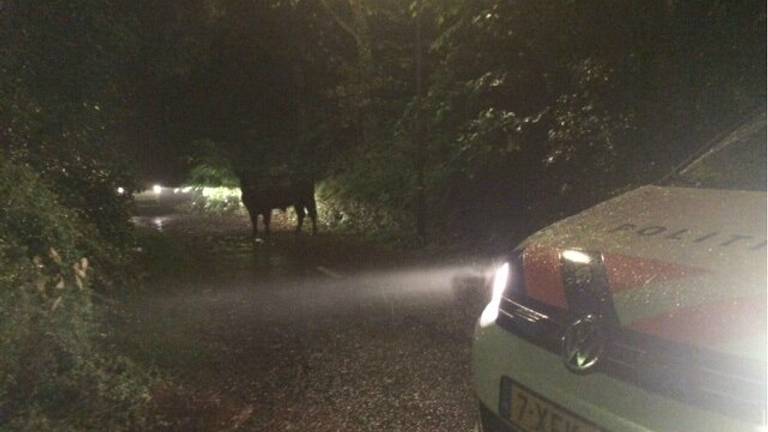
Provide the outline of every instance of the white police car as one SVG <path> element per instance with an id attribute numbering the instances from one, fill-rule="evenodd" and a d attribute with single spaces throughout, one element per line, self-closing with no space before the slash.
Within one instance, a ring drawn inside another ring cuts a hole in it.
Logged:
<path id="1" fill-rule="evenodd" d="M 477 323 L 473 352 L 474 383 L 480 406 L 480 427 L 482 431 L 611 432 L 656 431 L 705 432 L 766 431 L 766 125 L 764 112 L 700 153 L 660 185 L 645 186 L 602 203 L 540 231 L 524 241 L 494 273 L 491 300 Z"/>

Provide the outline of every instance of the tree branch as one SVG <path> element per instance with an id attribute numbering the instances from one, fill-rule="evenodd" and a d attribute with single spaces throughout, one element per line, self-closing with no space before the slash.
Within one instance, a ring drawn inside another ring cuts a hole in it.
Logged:
<path id="1" fill-rule="evenodd" d="M 360 37 L 348 23 L 344 22 L 338 14 L 328 5 L 327 0 L 320 0 L 320 2 L 333 18 L 340 27 L 351 35 L 355 40 L 357 44 L 360 44 Z"/>

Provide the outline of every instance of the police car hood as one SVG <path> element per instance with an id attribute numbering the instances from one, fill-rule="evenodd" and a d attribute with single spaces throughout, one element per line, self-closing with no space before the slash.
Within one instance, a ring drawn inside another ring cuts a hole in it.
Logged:
<path id="1" fill-rule="evenodd" d="M 524 265 L 529 295 L 556 306 L 568 307 L 562 280 L 555 280 L 562 272 L 563 252 L 568 250 L 583 251 L 599 257 L 615 312 L 622 327 L 682 344 L 697 346 L 761 360 L 765 359 L 766 333 L 766 193 L 758 192 L 646 186 L 619 196 L 557 223 L 537 233 L 524 242 Z"/>

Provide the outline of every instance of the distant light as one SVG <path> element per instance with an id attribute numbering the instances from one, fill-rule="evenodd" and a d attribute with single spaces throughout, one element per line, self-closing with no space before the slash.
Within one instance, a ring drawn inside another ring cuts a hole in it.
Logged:
<path id="1" fill-rule="evenodd" d="M 118 187 L 116 190 L 119 195 L 123 195 L 125 193 L 125 189 L 122 187 Z"/>
<path id="2" fill-rule="evenodd" d="M 591 257 L 583 252 L 575 250 L 567 250 L 562 252 L 562 257 L 567 260 L 575 263 L 584 264 L 588 264 L 592 261 Z"/>
<path id="3" fill-rule="evenodd" d="M 174 194 L 178 194 L 180 190 L 179 188 L 174 188 L 173 191 Z"/>
<path id="4" fill-rule="evenodd" d="M 182 193 L 190 193 L 188 192 L 192 191 L 193 187 L 189 186 L 185 186 L 187 187 L 183 187 L 181 190 Z"/>
<path id="5" fill-rule="evenodd" d="M 156 194 L 160 194 L 162 191 L 162 186 L 157 184 L 153 186 L 153 192 Z"/>

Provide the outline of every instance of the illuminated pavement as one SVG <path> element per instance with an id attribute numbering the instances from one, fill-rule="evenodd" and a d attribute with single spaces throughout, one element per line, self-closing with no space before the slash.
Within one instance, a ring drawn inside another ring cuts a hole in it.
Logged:
<path id="1" fill-rule="evenodd" d="M 145 358 L 184 386 L 184 392 L 158 401 L 165 406 L 169 430 L 341 431 L 471 431 L 474 405 L 471 388 L 470 357 L 472 325 L 482 306 L 482 299 L 455 288 L 459 279 L 478 274 L 483 265 L 451 265 L 399 259 L 391 254 L 374 253 L 327 235 L 297 237 L 287 232 L 277 232 L 270 242 L 254 245 L 247 237 L 249 227 L 242 217 L 208 219 L 156 213 L 135 219 L 136 224 L 170 237 L 176 247 L 161 274 L 151 280 L 146 294 L 132 300 L 123 329 L 125 350 L 134 357 Z"/>

